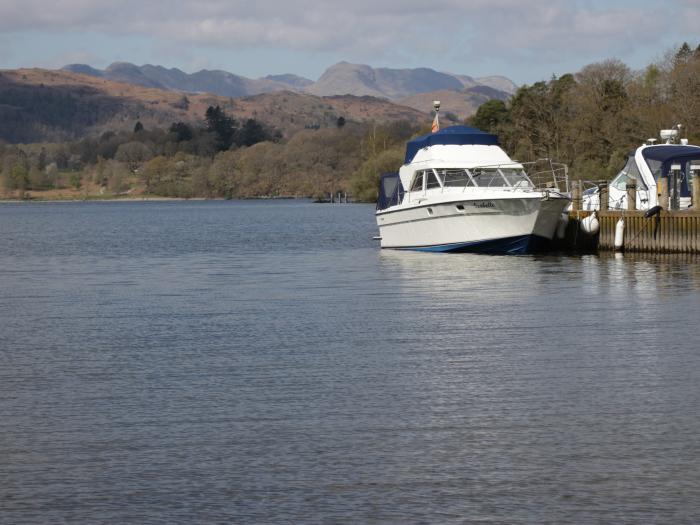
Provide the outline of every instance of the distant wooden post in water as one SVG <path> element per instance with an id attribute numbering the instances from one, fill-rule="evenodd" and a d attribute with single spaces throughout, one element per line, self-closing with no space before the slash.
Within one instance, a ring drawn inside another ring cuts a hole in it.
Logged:
<path id="1" fill-rule="evenodd" d="M 700 209 L 700 173 L 696 173 L 693 177 L 692 182 L 692 207 L 697 210 Z"/>
<path id="2" fill-rule="evenodd" d="M 627 183 L 626 190 L 627 188 L 627 209 L 632 211 L 636 210 L 636 198 L 637 188 L 636 183 Z"/>

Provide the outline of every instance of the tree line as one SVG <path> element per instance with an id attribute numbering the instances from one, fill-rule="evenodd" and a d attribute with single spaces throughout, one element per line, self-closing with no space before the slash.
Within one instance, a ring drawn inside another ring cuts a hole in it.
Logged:
<path id="1" fill-rule="evenodd" d="M 99 136 L 72 142 L 53 144 L 0 145 L 0 183 L 6 195 L 17 197 L 44 190 L 72 188 L 91 196 L 100 195 L 105 197 L 124 196 L 138 190 L 140 195 L 189 198 L 307 197 L 321 199 L 337 191 L 353 192 L 352 174 L 358 171 L 363 161 L 410 138 L 417 130 L 415 126 L 403 121 L 380 124 L 355 123 L 339 116 L 332 127 L 305 129 L 284 140 L 280 132 L 251 119 L 238 122 L 219 107 L 213 106 L 207 109 L 200 126 L 176 121 L 166 128 L 147 129 L 138 121 L 131 132 L 106 132 Z M 365 198 L 373 199 L 370 191 Z"/>
<path id="2" fill-rule="evenodd" d="M 628 154 L 648 138 L 658 138 L 659 131 L 682 123 L 684 135 L 693 143 L 700 143 L 700 45 L 694 49 L 685 43 L 677 49 L 667 52 L 664 59 L 635 72 L 619 60 L 610 60 L 585 66 L 580 72 L 521 87 L 508 102 L 493 100 L 482 105 L 469 122 L 474 126 L 497 134 L 508 154 L 521 161 L 549 158 L 569 165 L 571 175 L 576 179 L 596 180 L 609 179 L 621 169 Z"/>

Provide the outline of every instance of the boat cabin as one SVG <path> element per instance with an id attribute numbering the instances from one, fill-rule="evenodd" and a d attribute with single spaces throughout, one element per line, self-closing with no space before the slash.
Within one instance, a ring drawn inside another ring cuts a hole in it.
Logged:
<path id="1" fill-rule="evenodd" d="M 693 176 L 700 173 L 700 147 L 686 144 L 675 144 L 670 143 L 658 145 L 643 145 L 628 157 L 626 164 L 618 174 L 609 184 L 609 209 L 627 209 L 627 187 L 631 182 L 637 185 L 637 209 L 648 209 L 658 205 L 658 191 L 659 181 L 663 179 L 667 180 L 670 197 L 675 200 L 675 207 L 681 209 L 689 207 L 691 202 Z M 599 209 L 598 188 L 592 188 L 583 193 L 583 209 Z"/>

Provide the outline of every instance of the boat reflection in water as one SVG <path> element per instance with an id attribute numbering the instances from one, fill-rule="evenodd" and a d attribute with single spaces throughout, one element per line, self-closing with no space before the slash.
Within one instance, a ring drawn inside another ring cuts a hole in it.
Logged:
<path id="1" fill-rule="evenodd" d="M 444 303 L 445 308 L 462 306 L 465 312 L 475 312 L 480 316 L 486 309 L 497 306 L 518 310 L 514 323 L 522 322 L 534 309 L 557 310 L 556 322 L 567 324 L 567 318 L 558 314 L 569 311 L 574 327 L 583 319 L 595 325 L 600 325 L 602 320 L 594 315 L 588 318 L 586 310 L 599 315 L 601 311 L 614 306 L 615 314 L 629 315 L 630 310 L 637 309 L 636 317 L 640 316 L 639 309 L 657 309 L 660 300 L 674 300 L 687 293 L 700 291 L 700 267 L 697 256 L 685 254 L 610 254 L 573 256 L 553 254 L 512 258 L 495 256 L 485 257 L 474 254 L 462 254 L 458 256 L 437 256 L 418 252 L 383 250 L 380 254 L 380 265 L 399 278 L 402 293 L 426 295 Z"/>

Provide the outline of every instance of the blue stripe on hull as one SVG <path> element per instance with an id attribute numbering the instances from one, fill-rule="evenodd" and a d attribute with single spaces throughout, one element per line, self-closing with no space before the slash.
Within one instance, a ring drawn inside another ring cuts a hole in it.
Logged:
<path id="1" fill-rule="evenodd" d="M 431 252 L 466 252 L 492 254 L 496 254 L 517 255 L 529 253 L 536 250 L 548 241 L 544 238 L 534 235 L 518 236 L 491 240 L 461 243 L 454 243 L 441 245 L 408 247 L 402 247 L 397 249 Z"/>

